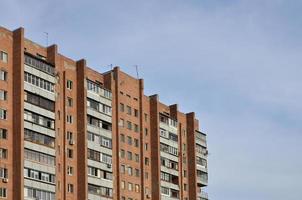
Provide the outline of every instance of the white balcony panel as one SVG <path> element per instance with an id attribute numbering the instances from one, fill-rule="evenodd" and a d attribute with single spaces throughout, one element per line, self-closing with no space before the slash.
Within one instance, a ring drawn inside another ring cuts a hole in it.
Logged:
<path id="1" fill-rule="evenodd" d="M 112 106 L 112 102 L 111 100 L 106 98 L 99 94 L 97 94 L 93 92 L 88 90 L 87 93 L 87 97 L 99 102 L 109 106 L 111 107 Z"/>
<path id="2" fill-rule="evenodd" d="M 112 132 L 108 130 L 107 130 L 97 127 L 89 125 L 87 125 L 87 131 L 90 132 L 100 135 L 104 136 L 108 138 L 112 138 Z"/>
<path id="3" fill-rule="evenodd" d="M 162 122 L 160 122 L 160 128 L 162 128 L 170 132 L 178 135 L 178 132 L 176 127 L 172 126 Z"/>
<path id="4" fill-rule="evenodd" d="M 107 155 L 112 155 L 112 149 L 106 148 L 102 146 L 98 143 L 96 142 L 88 141 L 88 148 L 91 149 L 98 151 L 102 153 L 109 154 Z"/>
<path id="5" fill-rule="evenodd" d="M 88 159 L 88 166 L 90 166 L 101 169 L 111 172 L 112 172 L 112 164 L 110 168 L 107 164 L 100 162 L 99 162 L 92 160 Z"/>
<path id="6" fill-rule="evenodd" d="M 55 93 L 51 92 L 48 91 L 34 85 L 30 84 L 26 82 L 24 82 L 24 88 L 25 90 L 30 92 L 41 96 L 50 100 L 55 101 Z"/>
<path id="7" fill-rule="evenodd" d="M 179 190 L 179 186 L 175 184 L 169 182 L 161 181 L 161 186 L 176 190 L 180 191 Z"/>
<path id="8" fill-rule="evenodd" d="M 32 180 L 25 178 L 24 179 L 24 186 L 32 187 L 33 188 L 37 188 L 37 189 L 51 192 L 55 193 L 55 187 L 56 189 L 55 185 L 51 184 L 48 184 L 43 182 Z"/>
<path id="9" fill-rule="evenodd" d="M 37 170 L 40 171 L 49 173 L 54 174 L 55 174 L 56 170 L 55 171 L 55 166 L 49 166 L 45 165 L 35 162 L 28 160 L 24 160 L 24 167 Z"/>
<path id="10" fill-rule="evenodd" d="M 178 143 L 172 140 L 166 139 L 168 138 L 160 137 L 160 142 L 161 142 L 168 145 L 178 149 Z"/>
<path id="11" fill-rule="evenodd" d="M 55 113 L 53 112 L 40 107 L 29 103 L 28 102 L 24 102 L 24 107 L 25 109 L 39 114 L 43 116 L 47 117 L 51 119 L 55 119 Z"/>
<path id="12" fill-rule="evenodd" d="M 180 198 L 176 198 L 168 196 L 161 194 L 161 200 L 176 200 Z"/>
<path id="13" fill-rule="evenodd" d="M 197 164 L 196 165 L 196 169 L 207 173 L 208 172 L 207 168 L 201 165 Z"/>
<path id="14" fill-rule="evenodd" d="M 171 174 L 177 176 L 179 175 L 179 172 L 177 170 L 166 168 L 168 167 L 162 166 L 161 167 L 161 171 Z"/>
<path id="15" fill-rule="evenodd" d="M 109 188 L 113 188 L 113 181 L 108 180 L 95 177 L 88 176 L 88 183 L 94 184 L 95 185 Z"/>
<path id="16" fill-rule="evenodd" d="M 28 64 L 24 64 L 24 71 L 34 75 L 50 82 L 54 84 L 56 84 L 56 79 L 55 77 L 48 74 L 44 72 L 32 67 L 27 65 Z"/>
<path id="17" fill-rule="evenodd" d="M 51 148 L 41 145 L 33 143 L 28 141 L 24 141 L 24 148 L 26 148 L 36 151 L 46 154 L 54 156 L 56 155 L 55 149 Z"/>
<path id="18" fill-rule="evenodd" d="M 41 133 L 47 135 L 51 137 L 55 137 L 55 131 L 51 129 L 46 128 L 36 124 L 26 121 L 24 121 L 24 128 L 32 130 L 36 132 Z"/>
<path id="19" fill-rule="evenodd" d="M 161 156 L 165 158 L 167 158 L 173 161 L 178 162 L 178 160 L 179 160 L 177 156 L 172 155 L 161 151 L 160 153 L 160 157 Z"/>
<path id="20" fill-rule="evenodd" d="M 95 117 L 104 121 L 111 123 L 112 121 L 112 117 L 103 113 L 99 112 L 96 112 L 98 111 L 92 109 L 88 107 L 87 110 L 87 114 Z"/>

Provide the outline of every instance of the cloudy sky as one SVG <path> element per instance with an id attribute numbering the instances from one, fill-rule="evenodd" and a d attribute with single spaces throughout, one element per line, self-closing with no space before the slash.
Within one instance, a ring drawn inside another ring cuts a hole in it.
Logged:
<path id="1" fill-rule="evenodd" d="M 200 121 L 201 129 L 208 134 L 209 158 L 209 186 L 207 190 L 211 200 L 302 200 L 302 194 L 302 42 L 302 1 L 296 0 L 144 0 L 98 0 L 92 1 L 62 0 L 1 0 L 0 13 L 0 25 L 13 30 L 21 26 L 26 29 L 26 37 L 42 44 L 46 44 L 44 31 L 49 33 L 49 44 L 55 43 L 59 45 L 60 52 L 76 60 L 83 58 L 87 59 L 88 65 L 102 72 L 109 70 L 109 64 L 117 65 L 130 74 L 135 75 L 135 65 L 139 65 L 139 75 L 145 79 L 146 94 L 160 94 L 160 100 L 168 104 L 178 103 L 183 112 L 195 111 Z"/>

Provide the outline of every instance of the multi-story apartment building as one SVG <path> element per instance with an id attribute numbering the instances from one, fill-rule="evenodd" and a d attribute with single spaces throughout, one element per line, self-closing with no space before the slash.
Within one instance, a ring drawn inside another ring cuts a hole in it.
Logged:
<path id="1" fill-rule="evenodd" d="M 44 47 L 24 38 L 24 29 L 20 28 L 14 31 L 10 31 L 4 28 L 0 28 L 0 199 L 23 200 L 99 200 L 104 199 L 127 200 L 151 199 L 156 200 L 172 200 L 176 199 L 191 200 L 196 199 L 203 200 L 208 199 L 204 189 L 207 185 L 207 154 L 206 135 L 199 131 L 199 123 L 194 113 L 181 113 L 176 104 L 167 106 L 159 101 L 158 95 L 144 96 L 144 79 L 137 79 L 123 72 L 117 67 L 104 73 L 97 72 L 87 66 L 85 60 L 75 61 L 58 53 L 57 45 Z"/>

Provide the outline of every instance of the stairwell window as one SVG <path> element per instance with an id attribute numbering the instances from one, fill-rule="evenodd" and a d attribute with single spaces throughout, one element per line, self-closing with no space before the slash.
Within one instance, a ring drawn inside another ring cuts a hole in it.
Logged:
<path id="1" fill-rule="evenodd" d="M 7 129 L 0 128 L 0 139 L 7 139 Z"/>
<path id="2" fill-rule="evenodd" d="M 73 84 L 74 83 L 70 80 L 67 80 L 67 89 L 68 89 L 72 90 Z"/>
<path id="3" fill-rule="evenodd" d="M 5 120 L 7 119 L 7 111 L 4 109 L 0 108 L 0 119 Z"/>
<path id="4" fill-rule="evenodd" d="M 0 100 L 4 100 L 3 101 L 7 100 L 7 91 L 3 90 L 0 90 Z"/>
<path id="5" fill-rule="evenodd" d="M 9 62 L 8 61 L 8 54 L 5 52 L 4 51 L 0 51 L 0 60 L 5 63 Z"/>
<path id="6" fill-rule="evenodd" d="M 72 124 L 73 122 L 73 117 L 71 115 L 67 115 L 67 123 Z"/>
<path id="7" fill-rule="evenodd" d="M 2 187 L 0 187 L 0 198 L 7 198 L 7 189 Z"/>
<path id="8" fill-rule="evenodd" d="M 0 70 L 0 80 L 5 81 L 7 81 L 7 72 L 3 70 Z"/>
<path id="9" fill-rule="evenodd" d="M 8 150 L 3 148 L 0 148 L 0 158 L 3 159 L 7 159 L 8 157 Z"/>

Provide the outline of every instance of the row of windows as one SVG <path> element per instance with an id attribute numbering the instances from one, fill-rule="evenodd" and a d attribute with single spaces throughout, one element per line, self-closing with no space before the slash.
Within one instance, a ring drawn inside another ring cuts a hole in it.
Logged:
<path id="1" fill-rule="evenodd" d="M 134 184 L 130 182 L 128 182 L 128 188 L 127 186 L 128 191 L 134 191 L 138 193 L 140 192 L 140 186 L 138 184 Z M 126 182 L 125 181 L 121 181 L 121 189 L 124 189 L 122 190 L 126 189 Z"/>
<path id="2" fill-rule="evenodd" d="M 196 160 L 196 164 L 200 165 L 205 168 L 207 168 L 207 160 L 199 157 L 197 155 Z"/>
<path id="3" fill-rule="evenodd" d="M 102 88 L 100 84 L 94 82 L 88 79 L 87 80 L 87 90 L 88 90 L 101 95 L 105 97 L 105 98 L 112 99 L 112 94 L 109 90 Z"/>
<path id="4" fill-rule="evenodd" d="M 0 61 L 4 62 L 5 63 L 9 62 L 8 61 L 8 54 L 6 52 L 2 51 L 0 51 Z"/>
<path id="5" fill-rule="evenodd" d="M 27 187 L 24 187 L 24 197 L 29 198 L 43 200 L 55 200 L 55 193 L 41 190 L 39 189 Z"/>
<path id="6" fill-rule="evenodd" d="M 25 95 L 24 100 L 28 102 L 29 103 L 33 104 L 48 110 L 53 111 L 55 110 L 55 103 L 52 101 L 45 98 L 29 92 L 25 92 Z"/>
<path id="7" fill-rule="evenodd" d="M 105 171 L 94 167 L 88 166 L 88 175 L 100 178 L 109 180 L 113 180 L 113 176 L 112 172 Z"/>
<path id="8" fill-rule="evenodd" d="M 162 128 L 160 128 L 160 136 L 165 138 L 168 139 L 172 140 L 173 141 L 178 142 L 178 135 L 177 135 L 173 133 L 169 132 L 166 130 Z"/>
<path id="9" fill-rule="evenodd" d="M 24 81 L 41 88 L 51 92 L 54 92 L 54 84 L 41 78 L 26 72 L 24 74 Z"/>
<path id="10" fill-rule="evenodd" d="M 88 107 L 93 109 L 99 112 L 102 112 L 103 113 L 111 116 L 112 114 L 112 109 L 111 107 L 104 104 L 98 102 L 89 98 L 87 98 L 87 105 Z"/>
<path id="11" fill-rule="evenodd" d="M 100 144 L 101 146 L 112 149 L 112 139 L 102 136 L 100 136 L 100 135 L 89 132 L 88 131 L 87 136 L 89 141 L 96 142 Z"/>
<path id="12" fill-rule="evenodd" d="M 87 123 L 90 125 L 101 128 L 107 130 L 111 131 L 112 129 L 112 125 L 110 123 L 106 122 L 92 116 L 88 115 L 87 116 Z"/>
<path id="13" fill-rule="evenodd" d="M 178 163 L 174 161 L 161 157 L 161 165 L 171 169 L 178 170 Z"/>
<path id="14" fill-rule="evenodd" d="M 90 159 L 95 161 L 102 162 L 108 164 L 112 164 L 112 156 L 106 154 L 90 149 L 89 148 L 87 153 L 88 159 Z"/>
<path id="15" fill-rule="evenodd" d="M 127 128 L 128 130 L 132 130 L 132 128 L 135 132 L 139 132 L 139 126 L 138 125 L 133 123 L 133 126 L 132 123 L 133 122 L 127 121 Z M 120 119 L 119 124 L 120 127 L 125 127 L 125 123 L 124 119 Z"/>
<path id="16" fill-rule="evenodd" d="M 53 156 L 42 153 L 27 149 L 24 149 L 24 158 L 28 160 L 35 161 L 33 162 L 38 162 L 42 164 L 50 165 L 51 166 L 55 166 L 55 157 Z"/>
<path id="17" fill-rule="evenodd" d="M 134 176 L 139 177 L 140 175 L 140 170 L 138 169 L 134 169 L 134 173 L 133 170 L 133 168 L 129 166 L 127 168 L 127 174 L 130 176 L 136 175 Z M 122 174 L 125 174 L 126 172 L 126 166 L 122 164 L 120 170 Z"/>
<path id="18" fill-rule="evenodd" d="M 206 182 L 208 181 L 208 174 L 199 170 L 197 170 L 197 177 L 201 179 Z"/>
<path id="19" fill-rule="evenodd" d="M 205 155 L 207 154 L 207 150 L 206 147 L 204 147 L 198 144 L 196 144 L 196 150 L 197 152 L 202 154 Z"/>
<path id="20" fill-rule="evenodd" d="M 25 177 L 41 181 L 49 183 L 55 183 L 55 175 L 39 171 L 27 168 L 24 168 L 24 177 Z"/>
<path id="21" fill-rule="evenodd" d="M 0 187 L 0 198 L 7 198 L 8 194 L 7 196 L 7 189 L 3 187 Z"/>
<path id="22" fill-rule="evenodd" d="M 88 184 L 88 193 L 89 193 L 102 196 L 107 197 L 113 197 L 113 190 L 110 188 L 99 186 L 94 185 L 90 184 Z"/>
<path id="23" fill-rule="evenodd" d="M 55 127 L 55 122 L 54 120 L 43 116 L 32 112 L 27 110 L 24 110 L 24 120 L 37 124 L 43 126 L 47 128 L 54 129 Z"/>
<path id="24" fill-rule="evenodd" d="M 179 198 L 179 191 L 165 187 L 161 186 L 161 194 L 167 196 L 174 198 Z"/>
<path id="25" fill-rule="evenodd" d="M 52 66 L 46 63 L 45 62 L 32 57 L 26 54 L 25 55 L 25 64 L 26 64 L 37 69 L 42 71 L 48 74 L 53 75 L 55 74 L 55 68 Z"/>
<path id="26" fill-rule="evenodd" d="M 166 144 L 160 143 L 160 151 L 171 154 L 171 155 L 178 156 L 178 149 L 174 147 L 170 146 Z"/>
<path id="27" fill-rule="evenodd" d="M 139 140 L 135 138 L 131 139 L 133 138 L 131 136 L 127 136 L 127 144 L 129 145 L 133 145 L 133 143 L 135 147 L 139 147 Z M 124 134 L 120 134 L 120 138 L 121 142 L 125 143 L 126 142 L 125 139 L 125 135 Z"/>
<path id="28" fill-rule="evenodd" d="M 133 160 L 133 153 L 129 151 L 127 151 L 127 159 L 129 160 Z M 121 149 L 120 154 L 121 158 L 125 158 L 125 150 L 123 149 Z M 136 162 L 139 162 L 139 154 L 135 154 L 134 159 Z"/>
<path id="29" fill-rule="evenodd" d="M 54 148 L 55 144 L 55 139 L 49 136 L 38 133 L 28 129 L 25 129 L 24 132 L 24 139 L 27 141 L 33 142 L 39 144 L 44 145 L 49 147 Z"/>
<path id="30" fill-rule="evenodd" d="M 160 176 L 162 181 L 164 181 L 169 182 L 174 184 L 178 184 L 178 176 L 173 175 L 165 172 L 161 172 L 161 175 Z"/>
<path id="31" fill-rule="evenodd" d="M 136 118 L 137 117 L 139 116 L 139 111 L 138 110 L 133 108 L 133 109 L 129 106 L 127 104 L 126 108 L 127 108 L 126 112 L 128 115 L 132 115 L 132 112 Z M 124 112 L 125 110 L 125 105 L 122 103 L 120 103 L 120 112 Z"/>
<path id="32" fill-rule="evenodd" d="M 178 128 L 177 127 L 177 123 L 178 125 L 177 121 L 170 118 L 164 115 L 160 114 L 160 122 L 164 123 L 170 126 Z"/>

